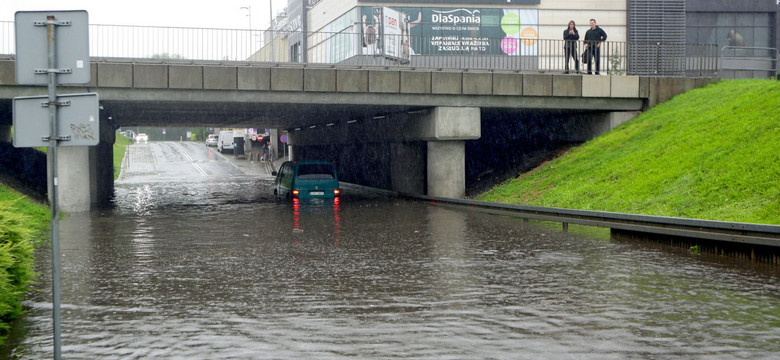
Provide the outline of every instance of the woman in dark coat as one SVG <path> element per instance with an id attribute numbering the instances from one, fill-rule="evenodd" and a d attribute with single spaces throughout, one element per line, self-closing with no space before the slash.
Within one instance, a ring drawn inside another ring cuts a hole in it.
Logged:
<path id="1" fill-rule="evenodd" d="M 565 31 L 564 29 L 563 38 L 565 41 L 565 74 L 569 74 L 569 59 L 570 57 L 574 59 L 576 72 L 579 73 L 579 59 L 577 53 L 577 40 L 579 40 L 579 34 L 574 21 L 573 20 L 568 23 L 568 27 Z"/>

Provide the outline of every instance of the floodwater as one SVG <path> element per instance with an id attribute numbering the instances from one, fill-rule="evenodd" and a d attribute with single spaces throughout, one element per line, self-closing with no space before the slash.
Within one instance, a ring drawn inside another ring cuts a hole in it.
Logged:
<path id="1" fill-rule="evenodd" d="M 61 221 L 63 358 L 74 359 L 388 359 L 675 359 L 774 359 L 780 355 L 780 282 L 775 272 L 708 260 L 640 243 L 610 240 L 606 231 L 572 227 L 567 234 L 552 226 L 465 209 L 346 191 L 347 195 L 335 201 L 305 202 L 273 201 L 270 176 L 237 175 L 230 177 L 183 177 L 175 181 L 150 177 L 119 182 L 115 210 L 71 215 Z M 38 253 L 41 278 L 25 304 L 31 311 L 17 325 L 5 356 L 20 359 L 51 358 L 50 251 L 43 249 Z"/>

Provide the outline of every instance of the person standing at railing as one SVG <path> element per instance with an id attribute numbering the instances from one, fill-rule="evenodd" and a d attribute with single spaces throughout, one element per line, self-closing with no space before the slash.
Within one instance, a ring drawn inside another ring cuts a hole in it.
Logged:
<path id="1" fill-rule="evenodd" d="M 595 59 L 595 74 L 600 75 L 600 53 L 603 42 L 607 40 L 607 34 L 603 29 L 597 26 L 595 19 L 590 19 L 590 29 L 586 32 L 584 42 L 585 40 L 585 48 L 588 54 L 587 59 L 588 63 L 587 66 L 588 74 L 592 74 L 592 65 Z"/>
<path id="2" fill-rule="evenodd" d="M 563 38 L 565 41 L 564 49 L 565 47 L 565 74 L 569 74 L 569 63 L 570 58 L 574 58 L 576 73 L 579 73 L 580 68 L 578 55 L 577 54 L 577 41 L 580 37 L 574 21 L 572 19 L 568 24 L 567 28 L 563 33 Z"/>
<path id="3" fill-rule="evenodd" d="M 743 35 L 736 31 L 736 29 L 732 28 L 728 33 L 727 37 L 728 41 L 728 46 L 737 47 L 744 47 L 745 45 L 745 41 Z"/>

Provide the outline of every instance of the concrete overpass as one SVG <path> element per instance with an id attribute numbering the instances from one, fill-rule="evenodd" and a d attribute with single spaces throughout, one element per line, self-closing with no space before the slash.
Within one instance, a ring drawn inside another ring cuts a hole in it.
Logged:
<path id="1" fill-rule="evenodd" d="M 443 69 L 223 62 L 171 62 L 92 58 L 91 84 L 61 87 L 58 93 L 98 92 L 101 105 L 101 144 L 93 148 L 65 147 L 61 149 L 60 184 L 64 198 L 60 202 L 64 211 L 83 211 L 99 205 L 111 196 L 113 187 L 111 164 L 115 128 L 129 126 L 183 126 L 246 127 L 287 129 L 294 154 L 306 154 L 307 147 L 360 142 L 381 142 L 389 144 L 386 162 L 390 169 L 384 186 L 399 191 L 449 197 L 463 197 L 465 192 L 465 141 L 480 139 L 483 114 L 527 111 L 581 112 L 590 118 L 589 130 L 577 136 L 585 140 L 632 118 L 641 111 L 682 92 L 710 83 L 712 79 L 657 78 L 629 76 L 588 76 L 496 71 L 459 71 Z M 14 59 L 0 59 L 0 140 L 9 140 L 13 97 L 46 94 L 45 87 L 16 86 Z"/>

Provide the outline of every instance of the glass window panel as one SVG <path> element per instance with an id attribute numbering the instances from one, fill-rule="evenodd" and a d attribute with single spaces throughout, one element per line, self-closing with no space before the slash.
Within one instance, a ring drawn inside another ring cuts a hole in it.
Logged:
<path id="1" fill-rule="evenodd" d="M 754 15 L 754 26 L 771 26 L 771 18 L 769 13 L 758 13 Z"/>
<path id="2" fill-rule="evenodd" d="M 764 27 L 754 27 L 754 33 L 753 46 L 760 47 L 770 47 L 771 33 L 772 28 Z"/>
<path id="3" fill-rule="evenodd" d="M 710 26 L 716 26 L 718 17 L 716 13 L 702 13 L 702 18 L 700 22 L 700 26 L 705 26 L 703 25 Z"/>
<path id="4" fill-rule="evenodd" d="M 696 13 L 690 12 L 686 14 L 686 18 L 687 26 L 700 26 L 700 25 L 706 17 L 704 13 Z"/>
<path id="5" fill-rule="evenodd" d="M 717 15 L 717 24 L 718 26 L 727 27 L 731 27 L 735 26 L 736 19 L 735 18 L 735 14 L 733 13 L 720 13 L 718 14 Z"/>
<path id="6" fill-rule="evenodd" d="M 706 44 L 716 44 L 718 43 L 716 34 L 717 36 L 716 28 L 712 27 L 700 27 L 698 33 L 698 42 Z"/>
<path id="7" fill-rule="evenodd" d="M 736 21 L 735 25 L 738 27 L 746 27 L 753 26 L 753 22 L 754 14 L 750 13 L 744 13 L 740 14 L 736 14 Z"/>

